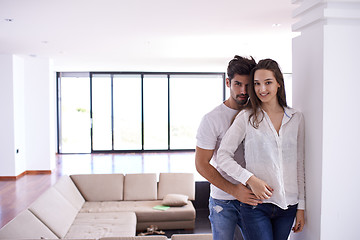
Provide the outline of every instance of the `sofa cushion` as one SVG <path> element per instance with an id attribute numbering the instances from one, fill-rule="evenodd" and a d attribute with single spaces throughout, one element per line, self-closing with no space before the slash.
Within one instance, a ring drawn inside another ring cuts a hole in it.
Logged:
<path id="1" fill-rule="evenodd" d="M 167 240 L 169 239 L 165 236 L 160 235 L 158 236 L 152 236 L 148 235 L 150 236 L 143 236 L 127 237 L 109 237 L 101 238 L 98 240 Z"/>
<path id="2" fill-rule="evenodd" d="M 137 216 L 138 222 L 145 222 L 149 221 L 150 222 L 167 221 L 171 222 L 172 221 L 181 221 L 194 220 L 196 216 L 196 213 L 192 203 L 189 200 L 187 205 L 180 207 L 171 207 L 165 210 L 157 210 L 152 208 L 157 205 L 161 205 L 161 200 L 156 201 L 139 201 L 135 203 L 135 208 L 134 210 Z"/>
<path id="3" fill-rule="evenodd" d="M 79 211 L 84 203 L 85 203 L 85 200 L 71 179 L 68 175 L 64 175 L 59 179 L 57 183 L 54 184 L 54 188 L 56 189 Z"/>
<path id="4" fill-rule="evenodd" d="M 86 201 L 114 201 L 123 200 L 123 190 L 124 174 L 82 174 L 80 175 L 72 175 L 70 176 L 73 181 Z"/>
<path id="5" fill-rule="evenodd" d="M 187 195 L 189 198 L 189 200 L 195 200 L 195 187 L 194 174 L 192 173 L 160 173 L 159 178 L 158 195 L 158 199 L 162 199 L 168 194 L 174 194 L 172 193 Z"/>
<path id="6" fill-rule="evenodd" d="M 58 237 L 45 225 L 32 213 L 28 210 L 25 210 L 18 215 L 12 220 L 0 229 L 0 239 L 38 239 L 42 238 L 53 239 L 58 239 Z"/>
<path id="7" fill-rule="evenodd" d="M 171 240 L 213 240 L 211 232 L 210 234 L 173 234 L 171 238 Z"/>
<path id="8" fill-rule="evenodd" d="M 125 175 L 124 184 L 124 200 L 157 200 L 157 177 L 155 173 L 145 173 L 141 174 L 127 174 Z"/>
<path id="9" fill-rule="evenodd" d="M 188 201 L 188 197 L 187 195 L 179 194 L 167 194 L 162 201 L 162 205 L 176 207 L 180 207 L 186 205 Z"/>
<path id="10" fill-rule="evenodd" d="M 123 212 L 121 211 L 135 212 L 137 217 L 137 222 L 150 221 L 156 222 L 159 221 L 169 221 L 190 220 L 194 220 L 196 215 L 195 209 L 191 201 L 188 201 L 187 205 L 180 207 L 171 207 L 164 211 L 153 209 L 153 207 L 162 204 L 162 200 L 156 200 L 152 201 L 123 201 L 101 202 L 86 202 L 80 212 L 86 213 L 107 212 Z"/>
<path id="11" fill-rule="evenodd" d="M 97 239 L 103 237 L 130 237 L 136 235 L 136 217 L 135 213 L 131 212 L 117 212 L 113 213 L 79 213 L 73 223 L 65 237 L 67 239 L 80 239 L 95 238 Z"/>
<path id="12" fill-rule="evenodd" d="M 53 231 L 59 238 L 63 238 L 66 234 L 68 230 L 75 218 L 78 212 L 78 210 L 53 187 L 51 187 L 36 200 L 29 208 L 29 210 Z"/>
<path id="13" fill-rule="evenodd" d="M 132 211 L 135 207 L 135 201 L 110 201 L 106 202 L 85 202 L 80 212 L 85 213 L 89 213 L 108 212 L 113 212 Z"/>

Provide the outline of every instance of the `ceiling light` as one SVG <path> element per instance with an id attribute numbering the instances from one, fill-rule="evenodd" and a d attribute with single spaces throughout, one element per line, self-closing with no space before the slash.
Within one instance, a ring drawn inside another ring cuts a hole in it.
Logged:
<path id="1" fill-rule="evenodd" d="M 4 20 L 8 22 L 13 22 L 13 19 L 9 18 L 5 18 Z"/>
<path id="2" fill-rule="evenodd" d="M 271 26 L 273 27 L 280 27 L 282 25 L 278 23 L 276 23 Z"/>

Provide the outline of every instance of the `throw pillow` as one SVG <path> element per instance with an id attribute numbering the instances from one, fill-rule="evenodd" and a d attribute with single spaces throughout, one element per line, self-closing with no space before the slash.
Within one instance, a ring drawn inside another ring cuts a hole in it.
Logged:
<path id="1" fill-rule="evenodd" d="M 183 206 L 187 204 L 188 198 L 188 196 L 181 194 L 167 194 L 162 201 L 162 204 L 166 206 L 177 207 Z"/>

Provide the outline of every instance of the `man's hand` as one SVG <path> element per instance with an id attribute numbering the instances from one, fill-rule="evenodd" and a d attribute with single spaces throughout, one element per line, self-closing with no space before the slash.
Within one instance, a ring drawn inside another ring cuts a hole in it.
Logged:
<path id="1" fill-rule="evenodd" d="M 262 201 L 256 197 L 252 191 L 242 184 L 240 183 L 235 185 L 234 184 L 234 189 L 231 194 L 232 195 L 238 200 L 242 202 L 250 205 L 255 206 L 262 203 Z"/>

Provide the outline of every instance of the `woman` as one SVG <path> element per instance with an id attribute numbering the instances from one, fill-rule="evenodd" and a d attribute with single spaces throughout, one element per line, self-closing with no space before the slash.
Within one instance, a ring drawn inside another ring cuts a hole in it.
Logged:
<path id="1" fill-rule="evenodd" d="M 252 71 L 248 92 L 252 106 L 239 113 L 222 140 L 218 153 L 218 166 L 230 176 L 248 186 L 263 203 L 255 207 L 241 203 L 240 216 L 244 226 L 243 235 L 246 240 L 287 240 L 296 216 L 296 222 L 293 228 L 294 232 L 302 231 L 304 224 L 305 195 L 304 166 L 304 121 L 302 113 L 287 106 L 285 95 L 284 80 L 280 69 L 276 61 L 269 59 L 265 59 L 260 61 Z M 235 150 L 244 139 L 246 168 L 243 168 L 233 160 Z"/>

